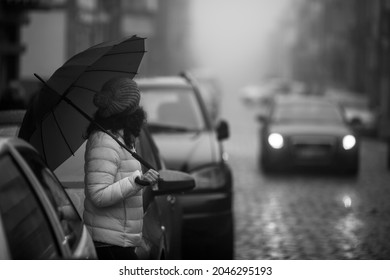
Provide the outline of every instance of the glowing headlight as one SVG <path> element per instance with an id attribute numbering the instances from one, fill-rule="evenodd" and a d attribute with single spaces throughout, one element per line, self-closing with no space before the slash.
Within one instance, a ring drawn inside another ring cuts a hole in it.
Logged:
<path id="1" fill-rule="evenodd" d="M 347 135 L 343 137 L 342 143 L 343 147 L 345 150 L 349 150 L 353 148 L 356 144 L 356 138 L 354 136 L 350 135 Z"/>
<path id="2" fill-rule="evenodd" d="M 282 135 L 278 133 L 273 133 L 268 136 L 268 142 L 272 148 L 277 149 L 283 148 L 284 142 Z"/>

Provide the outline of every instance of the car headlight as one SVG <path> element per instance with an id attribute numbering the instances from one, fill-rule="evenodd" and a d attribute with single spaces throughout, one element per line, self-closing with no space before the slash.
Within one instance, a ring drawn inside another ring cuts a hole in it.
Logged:
<path id="1" fill-rule="evenodd" d="M 271 147 L 275 149 L 280 149 L 282 148 L 284 144 L 284 140 L 282 135 L 278 133 L 273 133 L 268 136 L 268 142 Z"/>
<path id="2" fill-rule="evenodd" d="M 352 135 L 348 135 L 344 136 L 342 141 L 342 145 L 345 150 L 349 150 L 353 148 L 356 144 L 356 138 Z"/>
<path id="3" fill-rule="evenodd" d="M 214 189 L 222 187 L 226 184 L 227 180 L 227 175 L 226 168 L 222 165 L 210 165 L 212 166 L 207 166 L 189 173 L 194 177 L 196 185 L 195 189 Z"/>

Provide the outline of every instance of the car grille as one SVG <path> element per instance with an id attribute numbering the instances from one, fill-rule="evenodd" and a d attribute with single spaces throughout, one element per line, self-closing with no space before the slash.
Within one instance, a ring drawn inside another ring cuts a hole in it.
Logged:
<path id="1" fill-rule="evenodd" d="M 331 161 L 332 157 L 334 153 L 336 142 L 336 138 L 328 136 L 295 136 L 291 138 L 291 151 L 294 159 L 299 162 L 312 161 L 316 162 L 319 164 L 325 164 Z"/>

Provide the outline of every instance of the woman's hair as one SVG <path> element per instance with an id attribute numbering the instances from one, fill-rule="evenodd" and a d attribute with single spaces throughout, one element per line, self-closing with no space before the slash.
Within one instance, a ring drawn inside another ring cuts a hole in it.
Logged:
<path id="1" fill-rule="evenodd" d="M 118 114 L 113 115 L 106 118 L 101 117 L 98 113 L 95 112 L 94 121 L 100 125 L 105 129 L 110 130 L 113 134 L 118 134 L 119 131 L 123 129 L 124 133 L 124 141 L 127 147 L 134 147 L 135 140 L 139 135 L 142 127 L 146 121 L 146 113 L 142 107 L 138 107 L 134 112 L 130 112 L 127 110 Z M 102 130 L 98 126 L 91 122 L 87 129 L 86 133 L 85 138 L 88 138 L 93 132 Z"/>

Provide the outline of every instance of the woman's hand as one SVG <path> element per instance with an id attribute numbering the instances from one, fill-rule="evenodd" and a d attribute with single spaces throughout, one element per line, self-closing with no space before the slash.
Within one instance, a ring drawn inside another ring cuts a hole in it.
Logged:
<path id="1" fill-rule="evenodd" d="M 148 171 L 143 174 L 139 177 L 140 179 L 141 180 L 148 183 L 148 185 L 155 185 L 157 183 L 160 176 L 158 172 L 152 169 L 149 169 Z"/>

